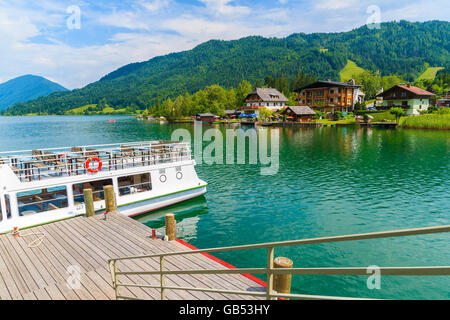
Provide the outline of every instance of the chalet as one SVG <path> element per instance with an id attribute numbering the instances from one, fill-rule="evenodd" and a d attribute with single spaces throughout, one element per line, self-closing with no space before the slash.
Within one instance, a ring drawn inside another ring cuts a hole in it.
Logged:
<path id="1" fill-rule="evenodd" d="M 214 122 L 216 120 L 216 116 L 214 114 L 206 113 L 200 113 L 196 115 L 196 119 L 197 121 L 206 122 Z"/>
<path id="2" fill-rule="evenodd" d="M 419 115 L 421 111 L 428 110 L 430 97 L 435 95 L 434 94 L 423 89 L 413 86 L 409 84 L 398 84 L 391 88 L 376 96 L 383 98 L 382 109 L 389 109 L 395 107 L 403 107 L 406 111 L 406 115 Z"/>
<path id="3" fill-rule="evenodd" d="M 307 105 L 314 109 L 324 112 L 329 112 L 333 113 L 337 111 L 345 112 L 353 110 L 356 103 L 358 102 L 362 103 L 364 99 L 365 95 L 361 90 L 361 86 L 356 84 L 352 81 L 347 83 L 327 81 L 318 81 L 298 90 L 298 100 L 300 105 Z"/>
<path id="4" fill-rule="evenodd" d="M 260 110 L 265 108 L 271 111 L 278 111 L 284 108 L 289 100 L 281 93 L 277 89 L 271 88 L 257 88 L 247 96 L 245 100 L 246 105 L 241 108 L 241 110 L 252 113 L 259 114 Z"/>
<path id="5" fill-rule="evenodd" d="M 313 120 L 314 115 L 317 113 L 308 106 L 289 106 L 280 114 L 289 118 L 287 119 L 297 122 L 309 122 Z"/>

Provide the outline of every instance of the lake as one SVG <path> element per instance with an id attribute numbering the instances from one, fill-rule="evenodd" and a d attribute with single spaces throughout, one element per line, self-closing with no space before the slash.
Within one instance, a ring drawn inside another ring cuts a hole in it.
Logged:
<path id="1" fill-rule="evenodd" d="M 437 131 L 348 128 L 278 128 L 280 136 L 280 167 L 277 175 L 262 176 L 258 165 L 198 165 L 197 170 L 200 177 L 209 183 L 207 195 L 142 217 L 138 220 L 151 227 L 161 228 L 164 214 L 170 212 L 177 215 L 180 238 L 199 248 L 217 247 L 275 241 L 442 225 L 450 223 L 450 131 Z M 68 117 L 0 117 L 0 151 L 149 140 L 170 139 L 173 129 L 182 128 L 193 131 L 192 124 L 170 125 L 138 120 L 125 116 Z M 292 259 L 295 267 L 431 266 L 450 265 L 450 234 L 431 235 L 302 246 L 276 249 L 275 256 L 285 256 Z M 450 277 L 410 277 L 382 276 L 380 290 L 368 290 L 366 283 L 368 276 L 293 276 L 293 291 L 298 293 L 396 299 L 449 299 Z M 238 267 L 264 267 L 266 262 L 266 250 L 216 254 L 218 257 Z M 106 119 L 116 119 L 116 124 L 108 123 Z M 224 126 L 216 126 L 220 131 L 225 130 Z M 203 129 L 214 127 L 205 125 Z"/>

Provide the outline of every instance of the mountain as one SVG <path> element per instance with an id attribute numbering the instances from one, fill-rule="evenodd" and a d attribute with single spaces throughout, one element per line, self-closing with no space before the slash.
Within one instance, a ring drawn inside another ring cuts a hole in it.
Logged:
<path id="1" fill-rule="evenodd" d="M 67 91 L 67 89 L 40 76 L 29 75 L 25 75 L 13 79 L 1 84 L 0 85 L 0 111 L 19 102 L 25 102 L 60 91 Z"/>
<path id="2" fill-rule="evenodd" d="M 253 36 L 231 41 L 212 40 L 202 44 L 191 50 L 153 58 L 145 62 L 129 64 L 80 89 L 69 92 L 58 93 L 23 104 L 17 105 L 10 110 L 9 114 L 20 114 L 44 111 L 51 113 L 60 114 L 67 110 L 103 101 L 117 110 L 133 104 L 142 109 L 153 105 L 158 97 L 162 100 L 188 92 L 192 93 L 209 85 L 216 84 L 226 87 L 236 86 L 244 79 L 254 83 L 258 80 L 264 82 L 265 76 L 279 76 L 284 73 L 288 78 L 292 78 L 299 72 L 311 74 L 320 79 L 340 81 L 340 72 L 347 64 L 349 60 L 365 70 L 380 71 L 382 75 L 396 74 L 403 79 L 410 81 L 414 80 L 430 66 L 449 68 L 450 62 L 449 46 L 450 32 L 450 23 L 445 21 L 415 22 L 402 21 L 396 22 L 382 23 L 379 29 L 370 29 L 366 25 L 348 32 L 332 33 L 294 34 L 285 38 L 268 38 Z"/>

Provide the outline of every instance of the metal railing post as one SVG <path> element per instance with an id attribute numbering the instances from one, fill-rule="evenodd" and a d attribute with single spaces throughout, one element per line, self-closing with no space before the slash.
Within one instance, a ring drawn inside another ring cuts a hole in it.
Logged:
<path id="1" fill-rule="evenodd" d="M 113 286 L 115 293 L 116 300 L 119 295 L 117 281 L 117 260 L 113 260 L 109 262 L 109 265 L 110 269 L 113 285 Z"/>
<path id="2" fill-rule="evenodd" d="M 165 300 L 165 276 L 162 272 L 164 271 L 164 256 L 160 256 L 160 280 L 161 300 Z"/>
<path id="3" fill-rule="evenodd" d="M 273 274 L 272 272 L 274 260 L 274 247 L 268 247 L 267 250 L 267 285 L 266 296 L 266 300 L 271 300 L 271 296 L 273 293 Z"/>

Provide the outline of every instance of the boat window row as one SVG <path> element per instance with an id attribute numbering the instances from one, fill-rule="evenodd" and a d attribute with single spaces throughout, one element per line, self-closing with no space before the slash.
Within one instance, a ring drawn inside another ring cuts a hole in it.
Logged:
<path id="1" fill-rule="evenodd" d="M 17 193 L 17 200 L 18 212 L 20 217 L 66 208 L 70 205 L 66 186 L 57 186 L 59 187 L 45 188 Z M 152 190 L 151 173 L 145 173 L 126 176 L 118 177 L 118 184 L 119 196 L 124 196 L 147 192 Z M 84 195 L 83 190 L 88 189 L 92 189 L 94 202 L 104 200 L 104 187 L 108 185 L 113 185 L 113 179 L 105 179 L 75 184 L 72 185 L 74 203 L 76 206 L 84 203 Z M 1 205 L 2 211 L 0 215 L 0 222 L 5 218 L 11 218 L 11 200 L 9 195 L 5 195 Z"/>
<path id="2" fill-rule="evenodd" d="M 73 186 L 73 190 L 75 206 L 84 203 L 84 195 L 83 191 L 86 189 L 91 189 L 93 194 L 93 198 L 94 202 L 104 200 L 104 193 L 103 188 L 108 185 L 112 185 L 113 183 L 112 179 L 104 179 L 106 180 L 92 181 L 83 183 L 75 184 Z"/>
<path id="3" fill-rule="evenodd" d="M 62 187 L 46 188 L 24 192 L 17 193 L 17 199 L 19 216 L 26 216 L 42 212 L 45 212 L 69 207 L 68 206 L 68 201 L 67 190 L 65 186 L 60 186 Z"/>
<path id="4" fill-rule="evenodd" d="M 139 193 L 150 191 L 152 190 L 151 179 L 149 172 L 144 174 L 140 174 L 118 178 L 119 195 L 122 196 Z"/>

